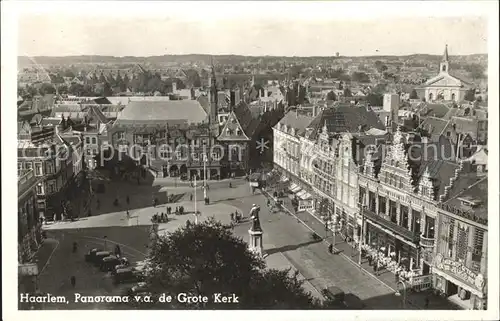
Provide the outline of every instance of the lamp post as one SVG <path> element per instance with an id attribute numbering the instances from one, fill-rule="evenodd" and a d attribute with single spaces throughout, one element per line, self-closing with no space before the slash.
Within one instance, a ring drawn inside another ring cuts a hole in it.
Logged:
<path id="1" fill-rule="evenodd" d="M 364 205 L 363 205 L 361 206 L 360 207 L 361 221 L 361 225 L 359 241 L 358 243 L 359 245 L 359 256 L 358 263 L 361 268 L 362 260 L 362 244 L 364 239 L 363 234 L 364 236 L 364 211 L 366 206 Z"/>
<path id="2" fill-rule="evenodd" d="M 398 297 L 402 295 L 402 303 L 403 309 L 405 309 L 406 301 L 406 296 L 407 290 L 406 283 L 402 281 L 398 281 L 397 286 L 397 290 L 395 294 Z M 401 289 L 403 293 L 401 295 Z"/>
<path id="3" fill-rule="evenodd" d="M 197 190 L 196 191 L 197 185 L 197 179 L 195 174 L 194 179 L 194 206 L 195 224 L 199 223 L 198 222 L 197 204 L 197 198 L 196 194 Z"/>
<path id="4" fill-rule="evenodd" d="M 207 176 L 206 169 L 207 161 L 207 157 L 206 152 L 204 155 L 203 153 L 203 157 L 204 175 L 204 180 L 203 184 L 204 198 L 205 203 L 207 203 L 207 198 L 208 200 L 207 193 Z"/>

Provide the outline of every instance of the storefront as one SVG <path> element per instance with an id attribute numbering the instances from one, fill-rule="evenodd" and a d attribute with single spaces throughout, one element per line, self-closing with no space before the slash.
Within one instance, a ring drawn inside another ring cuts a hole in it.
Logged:
<path id="1" fill-rule="evenodd" d="M 433 265 L 434 283 L 436 289 L 444 293 L 453 301 L 465 308 L 479 310 L 486 309 L 486 280 L 482 274 L 474 272 L 459 262 L 446 258 L 441 254 L 437 254 L 434 260 Z"/>
<path id="2" fill-rule="evenodd" d="M 420 255 L 419 250 L 416 246 L 415 242 L 411 239 L 412 235 L 401 235 L 373 221 L 367 220 L 366 229 L 364 233 L 366 249 L 374 254 L 387 269 L 394 273 L 397 271 L 401 274 L 407 274 L 413 276 L 421 275 L 420 264 Z"/>
<path id="3" fill-rule="evenodd" d="M 314 210 L 314 201 L 311 194 L 310 194 L 304 190 L 301 190 L 300 192 L 296 194 L 298 199 L 299 199 L 298 211 L 310 211 Z"/>

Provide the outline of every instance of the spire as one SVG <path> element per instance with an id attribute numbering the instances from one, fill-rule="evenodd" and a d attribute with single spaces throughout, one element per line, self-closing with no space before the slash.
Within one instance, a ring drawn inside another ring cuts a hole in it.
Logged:
<path id="1" fill-rule="evenodd" d="M 445 62 L 449 60 L 448 51 L 448 46 L 446 43 L 445 48 L 445 49 L 443 57 L 443 61 L 445 61 Z"/>

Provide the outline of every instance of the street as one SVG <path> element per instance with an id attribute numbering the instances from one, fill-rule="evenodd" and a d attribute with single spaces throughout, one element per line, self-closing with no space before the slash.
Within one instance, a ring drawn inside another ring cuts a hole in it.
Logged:
<path id="1" fill-rule="evenodd" d="M 357 296 L 366 302 L 371 302 L 369 309 L 388 309 L 401 308 L 393 302 L 396 298 L 392 289 L 376 278 L 363 272 L 359 267 L 341 256 L 329 254 L 325 243 L 312 240 L 310 231 L 294 217 L 285 212 L 271 213 L 266 204 L 266 197 L 258 190 L 253 194 L 247 182 L 241 178 L 232 181 L 229 189 L 229 182 L 212 182 L 207 192 L 210 199 L 210 205 L 204 205 L 202 188 L 196 190 L 197 208 L 202 213 L 199 219 L 203 220 L 212 216 L 225 223 L 230 223 L 230 213 L 238 210 L 247 216 L 253 203 L 261 206 L 261 222 L 264 233 L 264 249 L 275 263 L 269 264 L 273 267 L 281 266 L 285 268 L 290 266 L 299 271 L 306 281 L 308 291 L 319 297 L 321 289 L 334 285 Z M 102 295 L 120 294 L 124 287 L 116 287 L 111 284 L 109 276 L 84 262 L 83 253 L 94 247 L 112 249 L 115 244 L 119 244 L 124 255 L 133 262 L 143 260 L 147 251 L 149 233 L 148 229 L 153 215 L 157 213 L 166 212 L 166 206 L 184 206 L 187 212 L 194 213 L 194 204 L 189 195 L 195 191 L 189 186 L 162 186 L 158 185 L 154 188 L 159 191 L 166 189 L 173 194 L 184 194 L 180 202 L 153 207 L 145 202 L 142 208 L 133 208 L 130 212 L 131 216 L 128 220 L 124 211 L 120 211 L 83 218 L 74 222 L 59 222 L 46 226 L 49 238 L 58 244 L 51 254 L 50 261 L 41 273 L 39 285 L 42 292 L 71 297 L 76 291 L 83 294 Z M 194 221 L 193 214 L 169 215 L 170 222 L 159 225 L 159 233 L 175 230 L 189 220 Z M 131 193 L 133 200 L 146 200 L 149 195 L 140 195 L 141 191 L 151 191 L 144 186 L 136 188 L 130 183 L 122 183 L 121 189 Z M 59 309 L 103 309 L 103 303 L 83 305 L 71 303 L 63 306 L 51 304 L 48 308 Z M 235 226 L 234 233 L 248 241 L 248 229 L 251 223 L 247 222 Z M 78 255 L 71 252 L 71 245 L 76 241 L 79 245 Z M 75 288 L 71 286 L 69 278 L 74 275 L 78 281 Z"/>

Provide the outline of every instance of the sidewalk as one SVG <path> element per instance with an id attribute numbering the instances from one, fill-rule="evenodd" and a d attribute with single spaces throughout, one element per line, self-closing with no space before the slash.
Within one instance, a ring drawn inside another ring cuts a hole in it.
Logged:
<path id="1" fill-rule="evenodd" d="M 346 243 L 341 236 L 337 234 L 334 247 L 335 252 L 337 252 L 346 259 L 365 272 L 373 277 L 378 279 L 396 292 L 397 287 L 394 274 L 386 270 L 381 270 L 375 275 L 372 268 L 366 259 L 362 259 L 361 268 L 358 263 L 359 259 L 359 251 L 350 244 Z M 407 295 L 407 305 L 413 309 L 425 309 L 425 297 L 429 295 L 429 305 L 426 309 L 433 310 L 456 310 L 460 308 L 448 300 L 428 292 L 409 292 Z M 297 218 L 300 222 L 320 236 L 327 245 L 331 244 L 333 240 L 333 234 L 331 230 L 326 231 L 324 223 L 308 212 L 303 212 L 293 213 L 291 201 L 288 197 L 282 199 L 286 211 L 291 215 Z M 395 300 L 398 300 L 398 297 L 394 296 Z M 269 195 L 266 191 L 263 193 Z M 325 246 L 325 251 L 328 249 Z"/>

